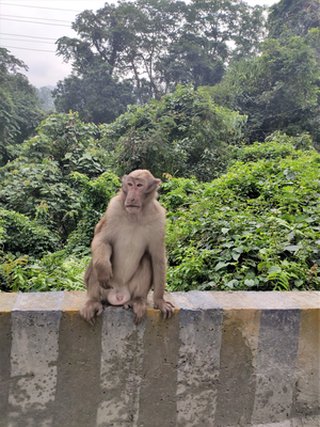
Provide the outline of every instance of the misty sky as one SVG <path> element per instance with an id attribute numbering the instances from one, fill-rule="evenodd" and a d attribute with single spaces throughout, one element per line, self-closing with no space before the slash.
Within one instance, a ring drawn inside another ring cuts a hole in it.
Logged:
<path id="1" fill-rule="evenodd" d="M 29 68 L 27 75 L 31 83 L 37 87 L 50 85 L 54 86 L 71 72 L 71 65 L 63 63 L 62 59 L 55 54 L 55 41 L 61 36 L 77 36 L 72 30 L 71 25 L 76 15 L 86 9 L 96 10 L 103 7 L 105 3 L 114 3 L 114 0 L 0 0 L 0 46 L 8 49 L 16 57 L 24 61 Z M 264 0 L 260 1 L 246 0 L 251 5 L 271 5 L 278 2 L 278 0 Z"/>

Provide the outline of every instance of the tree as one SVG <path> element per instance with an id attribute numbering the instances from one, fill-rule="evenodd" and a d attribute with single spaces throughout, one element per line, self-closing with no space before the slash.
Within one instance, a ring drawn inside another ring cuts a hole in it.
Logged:
<path id="1" fill-rule="evenodd" d="M 135 102 L 132 86 L 129 81 L 123 82 L 119 82 L 112 78 L 107 71 L 105 63 L 98 66 L 89 68 L 80 76 L 71 75 L 58 83 L 57 87 L 53 92 L 55 99 L 54 103 L 58 111 L 67 113 L 71 110 L 77 111 L 81 119 L 87 122 L 102 123 L 110 123 L 118 116 L 126 111 L 127 105 Z"/>
<path id="2" fill-rule="evenodd" d="M 229 110 L 218 106 L 214 103 L 205 88 L 194 89 L 191 85 L 187 86 L 177 86 L 176 91 L 163 97 L 159 100 L 153 100 L 144 106 L 131 107 L 129 111 L 121 116 L 113 123 L 107 126 L 100 142 L 105 145 L 107 151 L 113 152 L 113 161 L 114 169 L 120 174 L 139 168 L 150 169 L 155 176 L 161 177 L 164 172 L 176 176 L 187 176 L 194 175 L 203 180 L 208 180 L 220 173 L 225 167 L 231 151 L 231 146 L 238 144 L 241 139 L 245 117 Z"/>
<path id="3" fill-rule="evenodd" d="M 316 141 L 319 141 L 320 133 L 320 126 L 316 118 L 319 110 L 319 84 L 320 70 L 316 52 L 307 39 L 299 36 L 293 36 L 277 39 L 268 39 L 263 45 L 261 55 L 255 58 L 238 62 L 232 65 L 223 82 L 212 91 L 217 102 L 248 115 L 248 122 L 247 135 L 250 141 L 263 140 L 265 136 L 277 130 L 281 130 L 293 135 L 306 131 L 310 132 Z"/>
<path id="4" fill-rule="evenodd" d="M 78 38 L 64 37 L 58 40 L 58 54 L 63 56 L 64 60 L 72 62 L 74 79 L 64 85 L 60 85 L 59 102 L 65 103 L 70 94 L 73 95 L 72 83 L 76 84 L 75 77 L 85 80 L 88 74 L 102 76 L 95 81 L 94 77 L 89 85 L 93 94 L 98 94 L 105 85 L 105 95 L 112 102 L 113 97 L 112 82 L 132 83 L 135 95 L 140 104 L 151 98 L 159 99 L 163 94 L 173 90 L 178 83 L 191 83 L 195 86 L 218 83 L 221 79 L 226 65 L 232 58 L 250 54 L 255 51 L 263 33 L 264 26 L 262 8 L 252 8 L 243 2 L 232 0 L 206 1 L 194 1 L 188 4 L 182 1 L 164 0 L 136 0 L 132 2 L 123 1 L 116 5 L 107 4 L 96 12 L 85 11 L 79 15 L 73 25 L 73 29 L 78 33 Z M 90 101 L 82 99 L 84 105 L 83 109 L 91 110 Z M 79 109 L 79 103 L 77 99 L 76 104 Z"/>
<path id="5" fill-rule="evenodd" d="M 15 145 L 20 143 L 31 134 L 43 115 L 36 93 L 35 88 L 29 83 L 27 78 L 18 71 L 21 69 L 27 69 L 27 67 L 23 62 L 11 55 L 7 49 L 0 48 L 0 165 L 4 164 L 10 159 L 14 158 L 15 149 Z"/>
<path id="6" fill-rule="evenodd" d="M 320 5 L 319 0 L 282 0 L 270 8 L 270 12 L 268 20 L 269 37 L 276 38 L 293 35 L 306 36 L 311 28 L 320 28 Z"/>
<path id="7" fill-rule="evenodd" d="M 259 7 L 252 8 L 244 3 L 231 0 L 214 2 L 206 0 L 197 1 L 193 0 L 186 9 L 185 16 L 185 21 L 177 35 L 169 47 L 168 54 L 165 54 L 161 62 L 164 78 L 168 87 L 178 83 L 193 83 L 197 87 L 203 85 L 213 85 L 221 81 L 227 64 L 233 59 L 250 56 L 256 52 L 264 32 L 263 8 Z"/>
<path id="8" fill-rule="evenodd" d="M 89 68 L 101 63 L 105 64 L 106 74 L 113 78 L 119 77 L 123 80 L 128 78 L 134 81 L 135 89 L 140 101 L 152 97 L 157 97 L 161 92 L 159 85 L 159 78 L 156 66 L 160 56 L 167 48 L 170 41 L 170 35 L 174 36 L 176 24 L 182 19 L 181 8 L 185 4 L 181 2 L 174 2 L 170 0 L 137 0 L 133 2 L 123 1 L 116 6 L 107 4 L 95 13 L 87 10 L 78 16 L 73 26 L 74 30 L 79 34 L 80 39 L 72 39 L 65 37 L 58 41 L 58 54 L 63 55 L 65 60 L 71 60 L 75 74 L 82 75 Z"/>

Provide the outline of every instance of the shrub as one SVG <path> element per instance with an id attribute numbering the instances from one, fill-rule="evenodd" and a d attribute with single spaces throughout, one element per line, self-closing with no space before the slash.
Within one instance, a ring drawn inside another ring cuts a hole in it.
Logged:
<path id="1" fill-rule="evenodd" d="M 314 151 L 290 150 L 287 144 L 276 149 L 283 154 L 279 157 L 274 155 L 275 149 L 274 142 L 256 145 L 254 149 L 256 161 L 237 162 L 229 169 L 228 173 L 209 183 L 192 185 L 192 190 L 186 195 L 186 181 L 175 180 L 173 185 L 167 185 L 167 190 L 162 198 L 169 212 L 167 239 L 169 261 L 168 282 L 171 290 L 206 289 L 244 289 L 267 290 L 320 289 L 319 267 L 320 263 L 320 217 L 319 206 L 320 184 L 320 156 Z"/>
<path id="2" fill-rule="evenodd" d="M 56 250 L 58 247 L 59 240 L 57 236 L 45 227 L 36 223 L 35 221 L 29 220 L 26 216 L 13 211 L 7 210 L 0 208 L 0 242 L 2 251 L 29 255 L 38 257 L 48 252 Z"/>
<path id="3" fill-rule="evenodd" d="M 0 168 L 0 179 L 2 183 L 0 190 L 0 206 L 26 215 L 31 219 L 43 224 L 60 235 L 61 241 L 65 242 L 69 234 L 74 231 L 82 217 L 81 192 L 73 174 L 86 175 L 87 179 L 98 177 L 107 167 L 108 154 L 98 145 L 99 128 L 93 124 L 86 124 L 80 121 L 76 113 L 69 114 L 55 114 L 50 116 L 40 124 L 37 130 L 37 135 L 23 143 L 20 148 L 20 156 Z"/>
<path id="4" fill-rule="evenodd" d="M 55 253 L 49 254 L 40 259 L 36 259 L 27 255 L 21 256 L 16 256 L 8 254 L 3 258 L 0 268 L 0 289 L 4 291 L 45 291 L 74 290 L 79 290 L 84 289 L 83 274 L 85 268 L 89 261 L 88 257 L 79 258 L 75 256 L 68 256 L 63 250 Z"/>
<path id="5" fill-rule="evenodd" d="M 102 216 L 110 200 L 116 193 L 120 186 L 120 180 L 113 172 L 105 172 L 98 177 L 91 180 L 85 175 L 77 173 L 74 173 L 72 177 L 75 182 L 81 190 L 81 194 L 79 198 L 81 204 L 80 213 L 81 211 L 81 216 L 75 229 L 68 238 L 66 249 L 68 253 L 87 254 L 89 250 L 95 226 Z"/>
<path id="6" fill-rule="evenodd" d="M 139 168 L 147 168 L 156 176 L 161 177 L 163 173 L 168 173 L 174 176 L 187 177 L 193 175 L 202 180 L 209 180 L 218 175 L 225 169 L 227 162 L 230 157 L 230 146 L 238 144 L 242 136 L 242 128 L 245 122 L 245 117 L 232 110 L 215 105 L 206 88 L 194 89 L 190 86 L 178 86 L 175 92 L 165 96 L 160 100 L 154 100 L 143 106 L 130 107 L 129 111 L 116 119 L 114 123 L 104 127 L 101 142 L 112 153 L 114 169 L 120 174 Z"/>

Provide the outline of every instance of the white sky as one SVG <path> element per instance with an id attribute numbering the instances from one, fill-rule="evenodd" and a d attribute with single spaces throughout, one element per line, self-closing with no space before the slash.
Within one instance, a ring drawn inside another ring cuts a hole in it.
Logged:
<path id="1" fill-rule="evenodd" d="M 55 52 L 56 48 L 54 43 L 59 37 L 66 36 L 72 37 L 77 35 L 71 28 L 71 24 L 74 20 L 76 15 L 86 9 L 95 10 L 103 7 L 105 3 L 113 3 L 117 0 L 0 0 L 0 46 L 8 49 L 16 57 L 24 61 L 29 68 L 26 74 L 33 85 L 37 87 L 50 85 L 55 86 L 58 80 L 61 80 L 71 73 L 71 68 L 69 64 L 63 63 L 62 58 L 57 56 Z M 245 0 L 251 5 L 272 5 L 280 0 Z"/>

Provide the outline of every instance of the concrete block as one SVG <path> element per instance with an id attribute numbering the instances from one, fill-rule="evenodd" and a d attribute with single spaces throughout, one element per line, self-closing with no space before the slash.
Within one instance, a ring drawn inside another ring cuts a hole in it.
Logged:
<path id="1" fill-rule="evenodd" d="M 78 312 L 72 311 L 62 311 L 60 320 L 59 331 L 58 356 L 56 362 L 57 382 L 55 396 L 55 403 L 52 408 L 52 422 L 49 427 L 92 427 L 96 426 L 96 418 L 97 406 L 101 398 L 100 381 L 101 337 L 102 338 L 101 330 L 102 318 L 98 319 L 94 327 L 90 325 L 81 318 Z"/>
<path id="2" fill-rule="evenodd" d="M 215 420 L 218 426 L 237 425 L 242 425 L 250 423 L 252 415 L 255 397 L 256 385 L 257 352 L 259 337 L 259 325 L 261 312 L 257 310 L 226 310 L 224 314 L 222 340 L 220 358 L 220 368 L 218 392 L 218 405 Z"/>
<path id="3" fill-rule="evenodd" d="M 180 342 L 178 352 L 177 377 L 176 402 L 177 408 L 177 426 L 182 427 L 211 426 L 215 417 L 218 391 L 220 359 L 222 310 L 209 310 L 189 311 L 180 311 L 179 336 Z"/>
<path id="4" fill-rule="evenodd" d="M 0 312 L 0 426 L 6 427 L 8 424 L 9 402 L 8 403 L 10 383 L 11 379 L 11 354 L 12 340 L 11 329 L 12 331 L 11 322 L 11 313 L 7 311 L 8 309 L 7 303 L 8 299 L 6 297 L 1 303 L 1 293 L 0 296 L 0 304 L 2 304 L 2 308 L 4 311 Z"/>
<path id="5" fill-rule="evenodd" d="M 320 403 L 320 310 L 309 309 L 301 311 L 301 317 L 298 348 L 297 360 L 295 365 L 295 369 L 297 374 L 297 380 L 295 385 L 294 396 L 293 415 L 298 416 L 305 416 L 319 413 Z"/>
<path id="6" fill-rule="evenodd" d="M 18 294 L 14 293 L 6 293 L 2 292 L 4 293 L 0 293 L 0 313 L 2 314 L 7 313 L 11 313 L 12 310 L 15 304 L 17 297 Z"/>
<path id="7" fill-rule="evenodd" d="M 179 342 L 179 319 L 180 313 L 175 314 L 169 321 L 163 319 L 159 311 L 153 309 L 148 312 L 148 316 L 144 326 L 142 362 L 142 374 L 139 398 L 139 414 L 137 422 L 137 426 L 142 427 L 163 427 L 164 425 L 168 427 L 174 427 L 176 423 L 177 412 L 176 405 L 177 370 Z"/>
<path id="8" fill-rule="evenodd" d="M 121 308 L 108 307 L 103 314 L 101 336 L 100 369 L 100 398 L 98 402 L 97 413 L 97 426 L 101 427 L 110 426 L 136 426 L 139 414 L 139 405 L 142 375 L 143 351 L 143 339 L 145 331 L 145 323 L 137 327 L 133 322 L 133 314 L 130 312 Z"/>
<path id="9" fill-rule="evenodd" d="M 269 310 L 261 312 L 260 328 L 260 332 L 256 365 L 256 387 L 252 420 L 255 424 L 280 421 L 282 422 L 291 417 L 293 396 L 296 377 L 295 363 L 297 355 L 299 334 L 300 314 L 300 310 Z"/>
<path id="10" fill-rule="evenodd" d="M 45 311 L 43 312 L 52 311 L 60 311 L 62 304 L 64 296 L 64 292 L 31 292 L 29 293 L 18 293 L 12 311 L 29 311 L 27 312 L 36 311 Z"/>
<path id="11" fill-rule="evenodd" d="M 173 293 L 166 297 L 176 305 L 174 316 L 168 320 L 163 320 L 158 310 L 153 309 L 151 294 L 146 319 L 138 326 L 134 325 L 132 311 L 108 306 L 92 327 L 78 315 L 86 297 L 84 292 L 64 292 L 17 294 L 0 293 L 0 427 L 250 427 L 320 427 L 320 292 L 203 292 L 193 291 L 188 293 Z"/>
<path id="12" fill-rule="evenodd" d="M 36 311 L 35 306 L 29 313 L 24 307 L 23 311 L 13 311 L 11 322 L 12 339 L 10 361 L 10 382 L 8 396 L 8 426 L 13 427 L 45 427 L 50 426 L 52 422 L 52 410 L 55 398 L 57 379 L 57 362 L 59 350 L 58 345 L 60 316 L 60 312 L 44 311 Z"/>

